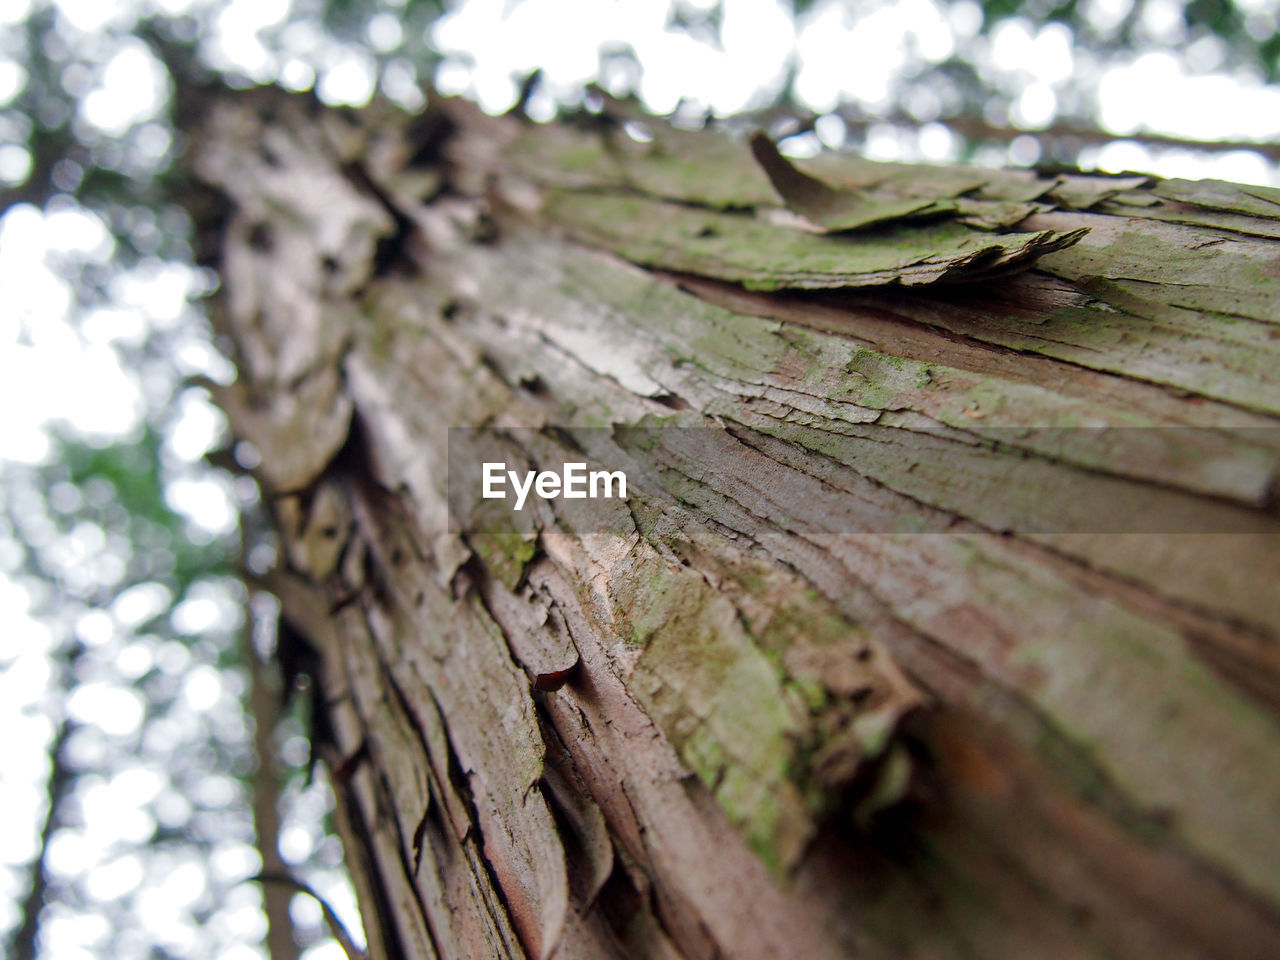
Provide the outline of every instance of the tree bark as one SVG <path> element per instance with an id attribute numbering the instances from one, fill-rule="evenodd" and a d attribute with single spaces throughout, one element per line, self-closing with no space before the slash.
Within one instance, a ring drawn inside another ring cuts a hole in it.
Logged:
<path id="1" fill-rule="evenodd" d="M 795 166 L 768 143 L 674 129 L 618 103 L 579 120 L 541 127 L 440 98 L 412 119 L 380 107 L 341 113 L 267 89 L 209 100 L 191 127 L 191 166 L 206 188 L 192 208 L 223 286 L 210 308 L 240 371 L 235 385 L 213 388 L 237 435 L 252 444 L 280 546 L 280 565 L 260 579 L 280 597 L 290 644 L 313 651 L 319 746 L 333 768 L 345 841 L 374 957 L 1072 957 L 1263 958 L 1280 952 L 1279 592 L 1275 482 L 1280 454 L 1280 192 L 1237 185 L 885 165 L 829 155 Z M 628 468 L 627 499 L 537 502 L 496 522 L 459 480 L 473 448 L 525 467 L 575 460 Z"/>

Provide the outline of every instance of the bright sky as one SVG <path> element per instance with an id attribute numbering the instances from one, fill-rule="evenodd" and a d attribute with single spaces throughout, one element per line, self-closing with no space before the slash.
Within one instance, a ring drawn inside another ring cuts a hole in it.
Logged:
<path id="1" fill-rule="evenodd" d="M 725 114 L 762 104 L 783 82 L 794 50 L 798 97 L 818 114 L 848 100 L 874 116 L 901 100 L 920 123 L 915 130 L 880 123 L 868 132 L 866 150 L 873 158 L 951 160 L 958 154 L 953 136 L 936 120 L 944 105 L 937 92 L 902 79 L 915 64 L 941 61 L 963 44 L 975 49 L 982 78 L 1013 98 L 1009 122 L 1030 132 L 1046 127 L 1081 88 L 1096 85 L 1102 126 L 1121 136 L 1147 130 L 1191 139 L 1280 139 L 1280 91 L 1230 67 L 1217 40 L 1179 47 L 1180 5 L 1174 0 L 1150 2 L 1142 26 L 1166 45 L 1109 66 L 1074 48 L 1068 28 L 1015 17 L 980 39 L 981 9 L 971 0 L 946 5 L 934 0 L 824 0 L 794 24 L 776 0 L 725 0 L 719 47 L 667 28 L 669 0 L 462 0 L 434 27 L 433 42 L 447 55 L 435 81 L 444 92 L 468 93 L 494 113 L 512 105 L 518 77 L 541 66 L 545 82 L 529 107 L 534 116 L 550 118 L 556 99 L 574 100 L 591 78 L 615 88 L 633 78 L 623 60 L 601 60 L 601 49 L 631 47 L 643 68 L 636 92 L 655 113 L 685 107 Z M 158 330 L 173 338 L 180 375 L 199 373 L 226 380 L 231 373 L 201 334 L 189 301 L 209 280 L 190 267 L 151 260 L 115 277 L 111 305 L 79 316 L 60 263 L 109 264 L 115 245 L 105 225 L 93 215 L 68 205 L 43 211 L 21 206 L 0 220 L 0 462 L 36 463 L 48 456 L 48 425 L 62 421 L 103 442 L 136 429 L 156 388 L 127 367 L 122 352 Z M 181 860 L 144 862 L 116 847 L 153 829 L 145 805 L 179 814 L 188 801 L 170 789 L 160 771 L 123 762 L 109 778 L 87 786 L 89 821 L 50 850 L 50 865 L 60 874 L 84 874 L 89 897 L 105 901 L 135 891 L 155 924 L 154 936 L 180 956 L 202 948 L 183 910 L 208 895 L 208 876 L 243 877 L 256 870 L 256 854 L 241 842 L 224 843 L 208 866 Z M 30 614 L 30 597 L 4 574 L 13 567 L 0 545 L 0 792 L 0 805 L 11 823 L 35 823 L 42 806 L 51 725 L 38 710 L 48 691 L 53 634 Z M 138 734 L 144 708 L 139 694 L 119 681 L 142 675 L 158 658 L 181 677 L 183 701 L 192 716 L 214 713 L 238 695 L 220 671 L 192 663 L 181 642 L 150 645 L 127 639 L 130 630 L 170 604 L 162 589 L 140 589 L 77 624 L 82 636 L 113 656 L 117 678 L 81 683 L 67 705 L 73 717 L 121 743 Z M 325 42 L 314 26 L 295 22 L 280 35 L 288 54 L 272 55 L 262 33 L 290 20 L 294 0 L 230 0 L 216 17 L 207 53 L 216 64 L 299 89 L 313 84 L 326 102 L 362 104 L 374 89 L 373 61 L 366 50 Z M 141 43 L 127 39 L 111 48 L 80 103 L 81 120 L 110 136 L 144 125 L 139 147 L 161 157 L 169 136 L 156 121 L 166 96 L 163 72 Z M 187 391 L 173 411 L 167 443 L 179 475 L 165 496 L 205 536 L 231 530 L 237 516 L 234 490 L 195 467 L 222 431 L 222 418 L 201 391 Z M 1084 152 L 1083 166 L 1280 184 L 1276 169 L 1248 150 L 1213 155 L 1120 141 Z M 216 7 L 214 0 L 53 0 L 75 42 L 96 42 L 146 8 L 172 13 Z M 35 830 L 0 830 L 0 929 L 12 925 L 20 867 L 34 856 Z M 216 591 L 188 599 L 171 614 L 173 635 L 197 635 L 234 615 Z M 103 935 L 92 919 L 63 917 L 50 925 L 49 956 L 88 958 Z M 288 856 L 302 862 L 322 843 L 316 799 L 300 799 L 282 837 Z M 217 915 L 217 923 L 252 942 L 263 924 L 256 893 L 242 887 Z M 408 65 L 392 63 L 381 78 L 387 92 L 411 106 L 421 100 Z M 1085 0 L 1083 6 L 1099 30 L 1121 23 L 1134 0 Z M 366 38 L 375 49 L 392 50 L 402 38 L 399 20 L 389 11 L 371 21 Z M 0 182 L 22 180 L 29 160 L 22 146 L 0 142 Z M 797 152 L 842 143 L 844 121 L 827 114 Z M 0 56 L 0 107 L 16 96 L 26 81 L 21 66 Z M 1035 138 L 1024 137 L 984 161 L 1030 163 L 1039 158 Z M 1275 27 L 1280 0 L 1248 0 L 1242 5 L 1259 31 Z M 33 0 L 0 0 L 0 31 L 25 18 Z M 105 551 L 90 530 L 66 546 L 88 562 Z M 328 889 L 346 917 L 354 914 L 348 890 Z M 259 948 L 242 945 L 224 957 L 261 957 Z M 691 15 L 710 6 L 712 0 L 680 0 Z M 337 956 L 333 944 L 312 951 L 308 960 Z M 232 789 L 211 778 L 208 790 Z M 302 914 L 316 908 L 300 897 Z"/>
<path id="2" fill-rule="evenodd" d="M 795 25 L 774 0 L 725 0 L 720 48 L 698 42 L 683 32 L 665 30 L 667 3 L 662 0 L 521 0 L 466 0 L 436 25 L 433 39 L 448 57 L 436 79 L 442 91 L 472 95 L 491 112 L 503 111 L 514 101 L 518 76 L 540 66 L 545 75 L 544 101 L 532 105 L 549 116 L 552 98 L 571 99 L 599 70 L 601 48 L 629 44 L 644 68 L 637 91 L 647 107 L 658 113 L 674 110 L 681 98 L 722 115 L 757 105 L 783 82 L 793 46 L 798 56 L 796 91 L 802 103 L 819 114 L 850 100 L 872 114 L 887 112 L 909 84 L 904 72 L 917 62 L 941 62 L 961 44 L 976 43 L 979 69 L 988 82 L 1014 96 L 1011 123 L 1032 132 L 1051 124 L 1061 102 L 1096 82 L 1103 126 L 1122 136 L 1145 130 L 1189 139 L 1270 141 L 1280 137 L 1280 90 L 1226 67 L 1221 43 L 1210 37 L 1184 52 L 1191 61 L 1225 68 L 1216 73 L 1195 71 L 1167 50 L 1157 49 L 1101 70 L 1090 56 L 1077 56 L 1068 27 L 1016 17 L 1002 22 L 990 38 L 974 40 L 982 23 L 980 6 L 969 0 L 948 5 L 930 0 L 819 2 Z M 1186 150 L 1150 151 L 1131 140 L 1088 151 L 1082 163 L 1105 170 L 1141 169 L 1167 176 L 1214 177 L 1277 185 L 1280 179 L 1264 158 L 1246 151 L 1210 156 Z M 931 124 L 943 104 L 931 90 L 906 90 L 904 98 L 924 125 L 920 132 L 872 128 L 868 153 L 881 159 L 953 159 L 956 147 L 943 128 Z M 1152 35 L 1176 43 L 1181 6 L 1157 0 L 1145 19 Z M 1086 0 L 1090 17 L 1101 26 L 1122 20 L 1133 0 Z M 1251 0 L 1247 3 L 1264 28 L 1276 22 L 1276 0 Z M 361 100 L 367 84 L 352 83 L 349 91 L 333 91 L 336 99 Z M 1030 162 L 1023 149 L 987 158 L 993 162 Z M 711 0 L 686 0 L 687 9 L 707 8 Z"/>

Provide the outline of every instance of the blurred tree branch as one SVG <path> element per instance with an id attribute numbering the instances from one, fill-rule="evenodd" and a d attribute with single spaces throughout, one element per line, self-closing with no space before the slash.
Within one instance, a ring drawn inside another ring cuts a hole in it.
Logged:
<path id="1" fill-rule="evenodd" d="M 310 885 L 286 872 L 263 871 L 252 879 L 262 883 L 264 888 L 279 887 L 285 888 L 290 892 L 304 893 L 314 899 L 320 906 L 331 934 L 342 948 L 350 960 L 367 960 L 367 954 L 358 947 L 330 904 L 316 891 Z"/>
<path id="2" fill-rule="evenodd" d="M 8 953 L 15 960 L 36 960 L 39 954 L 38 943 L 41 917 L 48 889 L 49 878 L 46 863 L 50 840 L 60 824 L 59 809 L 73 782 L 74 776 L 66 761 L 66 746 L 75 729 L 75 723 L 65 715 L 59 723 L 50 750 L 51 773 L 48 782 L 48 806 L 39 837 L 38 855 L 32 865 L 28 891 L 21 908 L 21 924 L 13 935 Z"/>

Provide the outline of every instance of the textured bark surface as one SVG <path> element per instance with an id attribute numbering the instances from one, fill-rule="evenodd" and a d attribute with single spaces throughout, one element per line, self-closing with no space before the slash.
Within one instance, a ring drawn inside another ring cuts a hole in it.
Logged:
<path id="1" fill-rule="evenodd" d="M 192 134 L 192 170 L 215 191 L 193 207 L 224 285 L 213 307 L 241 375 L 217 394 L 236 432 L 262 455 L 257 471 L 280 536 L 280 566 L 264 579 L 282 600 L 287 644 L 314 647 L 319 736 L 341 796 L 339 818 L 376 957 L 1072 957 L 1265 958 L 1280 953 L 1280 591 L 1275 492 L 1280 436 L 1280 192 L 1237 185 L 885 165 L 830 155 L 793 165 L 768 143 L 672 129 L 616 106 L 574 125 L 534 126 L 437 99 L 423 115 L 325 112 L 305 99 L 258 91 L 210 103 Z M 448 427 L 488 426 L 509 462 L 627 461 L 636 479 L 627 500 L 536 503 L 523 536 L 469 528 L 447 483 Z"/>

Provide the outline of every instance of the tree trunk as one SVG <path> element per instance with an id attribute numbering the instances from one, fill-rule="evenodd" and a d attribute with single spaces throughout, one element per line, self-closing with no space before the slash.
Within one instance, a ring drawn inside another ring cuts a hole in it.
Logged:
<path id="1" fill-rule="evenodd" d="M 223 286 L 211 309 L 240 370 L 234 386 L 214 389 L 238 437 L 249 442 L 279 537 L 279 565 L 261 578 L 283 603 L 282 654 L 313 664 L 320 744 L 340 795 L 340 821 L 374 956 L 468 958 L 1084 957 L 1265 958 L 1280 953 L 1279 591 L 1275 481 L 1280 454 L 1280 191 L 1223 184 L 885 165 L 830 155 L 792 165 L 768 142 L 674 129 L 615 104 L 574 122 L 539 126 L 439 98 L 415 119 L 380 108 L 338 113 L 268 89 L 209 100 L 190 126 L 192 170 L 215 191 L 190 202 Z M 577 461 L 627 472 L 627 497 L 574 501 L 532 497 L 520 513 L 477 498 L 480 460 L 526 469 Z"/>

